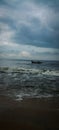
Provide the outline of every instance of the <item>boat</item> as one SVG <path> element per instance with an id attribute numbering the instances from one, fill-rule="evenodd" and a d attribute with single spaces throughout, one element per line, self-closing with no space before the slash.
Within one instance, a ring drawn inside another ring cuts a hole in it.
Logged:
<path id="1" fill-rule="evenodd" d="M 41 64 L 43 62 L 39 61 L 36 61 L 32 60 L 31 63 L 36 64 Z"/>

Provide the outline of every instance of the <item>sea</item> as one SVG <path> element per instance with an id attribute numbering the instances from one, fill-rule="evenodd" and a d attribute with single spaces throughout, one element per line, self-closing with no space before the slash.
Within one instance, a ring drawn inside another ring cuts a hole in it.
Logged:
<path id="1" fill-rule="evenodd" d="M 32 60 L 27 60 L 11 59 L 0 59 L 0 95 L 3 95 L 8 96 L 16 100 L 21 100 L 25 98 L 42 98 L 55 97 L 59 97 L 59 61 L 44 61 L 43 59 L 41 64 L 34 64 L 30 61 Z"/>

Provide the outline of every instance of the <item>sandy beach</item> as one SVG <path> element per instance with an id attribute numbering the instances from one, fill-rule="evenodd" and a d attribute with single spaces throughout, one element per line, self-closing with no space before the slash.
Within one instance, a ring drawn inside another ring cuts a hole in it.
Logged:
<path id="1" fill-rule="evenodd" d="M 0 96 L 0 130 L 5 130 L 3 129 L 10 130 L 52 130 L 56 129 L 55 130 L 59 129 L 59 99 L 54 98 L 42 99 L 44 98 L 40 99 L 24 99 L 20 101 L 16 101 L 11 99 L 11 98 L 3 96 Z"/>

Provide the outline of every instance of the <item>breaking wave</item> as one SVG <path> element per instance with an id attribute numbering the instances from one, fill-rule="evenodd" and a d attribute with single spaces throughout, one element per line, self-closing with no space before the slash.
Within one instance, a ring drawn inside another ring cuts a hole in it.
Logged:
<path id="1" fill-rule="evenodd" d="M 59 76 L 59 70 L 55 70 L 43 69 L 33 69 L 19 68 L 14 68 L 4 67 L 0 67 L 0 73 L 20 73 L 24 74 L 22 73 L 29 74 L 34 74 L 41 75 L 39 74 L 45 75 L 58 76 Z"/>

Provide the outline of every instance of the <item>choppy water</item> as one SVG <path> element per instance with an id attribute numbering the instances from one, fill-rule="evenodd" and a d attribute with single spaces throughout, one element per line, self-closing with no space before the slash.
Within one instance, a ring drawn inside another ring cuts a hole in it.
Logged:
<path id="1" fill-rule="evenodd" d="M 6 95 L 8 95 L 16 99 L 21 99 L 25 97 L 36 97 L 36 98 L 40 97 L 44 97 L 59 96 L 59 61 L 42 61 L 42 64 L 32 64 L 31 61 L 27 60 L 2 60 L 1 58 L 0 63 L 0 96 L 1 94 Z"/>

